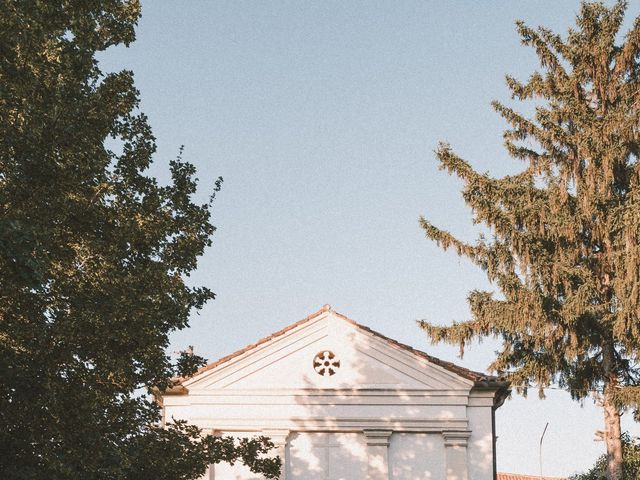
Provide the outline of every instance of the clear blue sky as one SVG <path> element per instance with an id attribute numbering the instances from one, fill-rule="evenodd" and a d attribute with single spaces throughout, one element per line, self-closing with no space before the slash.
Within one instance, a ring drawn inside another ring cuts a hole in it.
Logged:
<path id="1" fill-rule="evenodd" d="M 565 32 L 577 13 L 578 1 L 313 1 L 157 1 L 144 1 L 137 41 L 128 49 L 118 48 L 103 56 L 103 70 L 132 68 L 142 99 L 142 109 L 149 117 L 160 148 L 152 172 L 165 180 L 167 163 L 184 143 L 184 158 L 197 165 L 203 200 L 219 174 L 226 180 L 215 204 L 215 245 L 207 251 L 192 282 L 209 286 L 219 297 L 193 318 L 190 328 L 173 336 L 173 351 L 193 344 L 197 353 L 214 360 L 312 313 L 326 303 L 350 317 L 400 341 L 471 368 L 485 370 L 496 346 L 490 341 L 472 347 L 461 361 L 454 348 L 430 345 L 414 321 L 423 318 L 444 323 L 467 318 L 466 294 L 473 288 L 491 288 L 479 270 L 427 241 L 418 225 L 419 214 L 471 241 L 478 233 L 459 194 L 461 183 L 438 170 L 432 151 L 442 139 L 479 169 L 500 176 L 521 168 L 503 152 L 501 133 L 505 125 L 489 105 L 492 99 L 508 100 L 504 73 L 526 78 L 536 66 L 534 53 L 520 45 L 514 27 L 515 19 Z M 502 471 L 538 474 L 538 441 L 546 422 L 550 423 L 542 450 L 545 475 L 566 475 L 586 468 L 605 448 L 592 440 L 594 430 L 602 428 L 601 413 L 588 399 L 582 407 L 560 391 L 550 390 L 546 401 L 514 397 L 497 412 L 498 468 Z M 630 1 L 629 18 L 640 14 L 640 1 Z M 639 426 L 623 416 L 624 427 L 639 435 Z"/>

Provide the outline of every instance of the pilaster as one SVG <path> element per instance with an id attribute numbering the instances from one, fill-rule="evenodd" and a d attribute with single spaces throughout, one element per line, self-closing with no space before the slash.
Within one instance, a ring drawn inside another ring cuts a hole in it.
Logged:
<path id="1" fill-rule="evenodd" d="M 389 480 L 388 450 L 390 438 L 392 431 L 388 430 L 364 430 L 363 432 L 366 440 L 368 460 L 368 471 L 367 480 Z"/>
<path id="2" fill-rule="evenodd" d="M 279 480 L 286 480 L 287 468 L 286 448 L 288 437 L 290 433 L 290 430 L 275 429 L 271 430 L 263 430 L 262 433 L 264 436 L 269 437 L 276 447 L 276 454 L 281 460 L 281 472 Z"/>
<path id="3" fill-rule="evenodd" d="M 446 470 L 446 480 L 468 480 L 468 467 L 467 448 L 468 440 L 471 435 L 471 431 L 443 431 L 443 435 L 445 448 Z"/>

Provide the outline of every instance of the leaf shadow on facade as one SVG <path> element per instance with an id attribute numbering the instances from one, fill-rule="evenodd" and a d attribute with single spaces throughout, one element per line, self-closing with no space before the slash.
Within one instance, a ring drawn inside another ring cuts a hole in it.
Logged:
<path id="1" fill-rule="evenodd" d="M 183 385 L 184 391 L 169 400 L 168 412 L 197 425 L 206 431 L 241 436 L 263 435 L 271 438 L 277 447 L 273 453 L 283 459 L 282 478 L 289 480 L 359 480 L 364 479 L 427 480 L 489 480 L 493 478 L 492 412 L 495 390 L 478 388 L 476 383 L 461 376 L 458 370 L 357 324 L 335 312 L 323 310 L 209 366 Z M 207 480 L 256 480 L 260 478 L 241 465 L 217 464 L 208 474 Z"/>
<path id="2" fill-rule="evenodd" d="M 304 407 L 304 418 L 297 420 L 297 428 L 289 434 L 283 466 L 286 480 L 334 480 L 381 479 L 432 480 L 445 478 L 445 458 L 444 443 L 437 432 L 406 432 L 407 419 L 414 419 L 417 423 L 424 420 L 424 412 L 416 401 L 416 392 L 401 388 L 398 384 L 388 383 L 393 377 L 387 372 L 377 372 L 380 353 L 365 343 L 348 341 L 339 346 L 329 345 L 340 359 L 341 367 L 333 376 L 325 381 L 312 372 L 304 374 L 305 390 L 295 397 L 297 404 Z M 438 420 L 454 419 L 456 414 L 453 410 L 441 409 L 432 418 Z M 356 345 L 352 352 L 344 352 L 350 345 Z M 376 377 L 375 373 L 383 373 L 385 378 Z M 319 386 L 326 389 L 322 396 Z"/>

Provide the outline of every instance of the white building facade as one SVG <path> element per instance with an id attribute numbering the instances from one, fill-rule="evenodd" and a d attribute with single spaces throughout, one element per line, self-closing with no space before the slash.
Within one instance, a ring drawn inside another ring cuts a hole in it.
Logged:
<path id="1" fill-rule="evenodd" d="M 241 436 L 265 435 L 271 437 L 283 462 L 282 478 L 288 480 L 493 480 L 495 476 L 495 448 L 494 415 L 508 393 L 508 384 L 498 379 L 444 362 L 379 334 L 334 311 L 327 305 L 314 314 L 258 342 L 205 367 L 160 398 L 165 420 L 184 419 L 210 433 Z M 205 479 L 210 480 L 255 480 L 261 478 L 241 465 L 211 465 Z"/>

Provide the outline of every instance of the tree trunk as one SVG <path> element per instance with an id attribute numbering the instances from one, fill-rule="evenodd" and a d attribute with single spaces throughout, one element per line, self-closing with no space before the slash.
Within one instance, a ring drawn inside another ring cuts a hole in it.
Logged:
<path id="1" fill-rule="evenodd" d="M 623 480 L 623 459 L 621 435 L 620 412 L 613 402 L 608 387 L 605 391 L 603 407 L 604 407 L 605 429 L 605 439 L 607 451 L 607 465 L 606 476 L 607 480 Z"/>
<path id="2" fill-rule="evenodd" d="M 607 480 L 623 480 L 623 457 L 621 433 L 620 412 L 614 401 L 614 390 L 618 383 L 615 365 L 615 359 L 614 348 L 612 342 L 607 342 L 603 347 L 603 365 L 605 372 L 605 382 L 603 396 L 603 403 L 605 426 L 605 440 L 607 451 L 607 461 L 606 476 Z"/>

